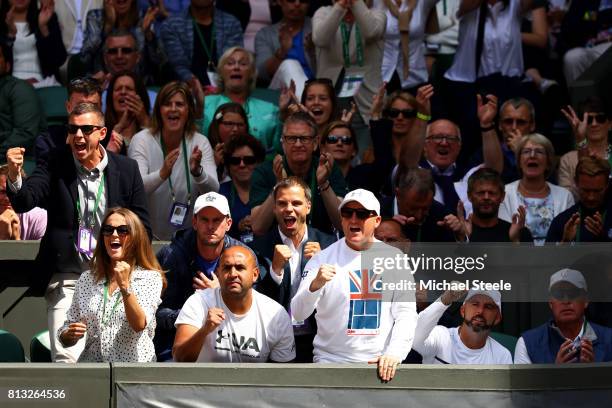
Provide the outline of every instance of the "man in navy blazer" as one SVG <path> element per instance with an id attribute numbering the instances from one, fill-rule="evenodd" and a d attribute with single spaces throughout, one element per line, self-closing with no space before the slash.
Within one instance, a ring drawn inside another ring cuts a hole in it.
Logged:
<path id="1" fill-rule="evenodd" d="M 31 293 L 35 295 L 45 294 L 48 306 L 48 319 L 53 361 L 69 362 L 76 361 L 84 344 L 64 348 L 57 339 L 56 331 L 64 322 L 73 297 L 74 287 L 81 273 L 88 269 L 104 215 L 109 208 L 118 206 L 128 208 L 137 214 L 150 234 L 150 226 L 143 183 L 135 161 L 106 151 L 100 143 L 107 134 L 103 115 L 95 104 L 83 103 L 76 106 L 69 116 L 68 133 L 68 145 L 59 146 L 50 153 L 47 165 L 39 165 L 27 179 L 22 180 L 20 175 L 25 149 L 21 147 L 10 148 L 7 152 L 8 171 L 7 190 L 12 206 L 18 212 L 25 212 L 37 206 L 48 209 L 47 229 L 40 245 L 37 261 L 40 271 L 31 285 Z"/>
<path id="2" fill-rule="evenodd" d="M 270 230 L 266 235 L 257 237 L 250 245 L 257 252 L 272 261 L 269 273 L 264 276 L 258 286 L 257 290 L 278 302 L 290 313 L 289 309 L 291 301 L 299 286 L 305 264 L 320 251 L 335 242 L 335 238 L 312 227 L 308 226 L 306 221 L 311 209 L 311 191 L 302 179 L 293 176 L 279 182 L 274 188 L 274 213 L 278 226 Z M 312 362 L 312 342 L 316 333 L 315 320 L 311 317 L 305 321 L 299 321 L 292 320 L 296 342 L 296 362 Z"/>

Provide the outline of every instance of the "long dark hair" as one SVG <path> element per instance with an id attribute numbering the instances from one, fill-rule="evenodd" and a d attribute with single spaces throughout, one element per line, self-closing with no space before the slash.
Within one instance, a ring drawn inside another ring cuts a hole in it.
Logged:
<path id="1" fill-rule="evenodd" d="M 113 102 L 113 94 L 114 86 L 118 78 L 126 76 L 132 78 L 134 83 L 136 92 L 143 102 L 145 110 L 148 114 L 150 111 L 150 102 L 147 90 L 141 78 L 136 74 L 134 72 L 125 70 L 120 72 L 113 76 L 107 89 L 106 102 L 105 124 L 110 133 L 121 118 L 115 110 Z"/>
<path id="2" fill-rule="evenodd" d="M 249 124 L 248 122 L 248 118 L 244 109 L 240 104 L 232 102 L 220 105 L 216 110 L 213 116 L 213 120 L 211 122 L 209 126 L 207 135 L 210 143 L 213 150 L 217 144 L 221 142 L 219 131 L 219 126 L 223 119 L 226 113 L 235 113 L 240 115 L 244 121 L 246 126 L 245 133 L 249 133 L 248 128 Z"/>
<path id="3" fill-rule="evenodd" d="M 124 250 L 124 257 L 123 261 L 127 262 L 131 267 L 131 272 L 136 267 L 141 267 L 145 269 L 159 272 L 161 276 L 164 289 L 166 286 L 166 280 L 164 274 L 156 256 L 144 226 L 138 216 L 129 209 L 120 207 L 113 207 L 108 210 L 101 224 L 104 225 L 110 216 L 114 214 L 120 215 L 124 217 L 129 230 L 130 239 L 126 243 Z M 98 240 L 91 263 L 91 270 L 93 271 L 96 281 L 100 281 L 106 277 L 107 272 L 111 267 L 111 260 L 106 248 L 104 241 L 104 237 L 101 228 L 98 236 Z"/>
<path id="4" fill-rule="evenodd" d="M 28 36 L 35 32 L 38 28 L 38 17 L 39 11 L 36 0 L 30 0 L 26 16 L 26 21 L 28 25 Z M 8 25 L 5 23 L 6 19 L 6 15 L 11 7 L 9 0 L 2 0 L 0 10 L 0 36 L 6 37 L 8 33 Z"/>

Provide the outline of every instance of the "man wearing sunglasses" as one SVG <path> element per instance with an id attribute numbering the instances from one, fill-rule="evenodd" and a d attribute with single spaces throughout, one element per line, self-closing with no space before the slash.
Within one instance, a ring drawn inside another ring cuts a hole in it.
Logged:
<path id="1" fill-rule="evenodd" d="M 272 261 L 270 273 L 264 276 L 257 290 L 275 300 L 290 312 L 290 303 L 299 286 L 304 268 L 307 262 L 323 249 L 335 242 L 335 237 L 322 232 L 306 224 L 306 220 L 311 208 L 311 191 L 304 181 L 297 177 L 290 177 L 279 182 L 274 188 L 274 213 L 277 225 L 264 236 L 256 237 L 250 246 L 268 259 Z M 296 362 L 303 363 L 312 363 L 313 342 L 315 331 L 314 319 L 311 315 L 307 320 L 299 321 L 292 319 L 296 343 Z"/>
<path id="2" fill-rule="evenodd" d="M 82 272 L 88 269 L 105 212 L 110 207 L 125 207 L 137 214 L 150 234 L 150 226 L 143 183 L 135 160 L 106 151 L 100 143 L 106 136 L 107 131 L 104 125 L 104 117 L 95 104 L 85 103 L 76 106 L 69 115 L 67 143 L 71 149 L 57 148 L 50 153 L 47 166 L 38 166 L 25 181 L 20 175 L 25 151 L 23 147 L 10 148 L 6 155 L 9 168 L 7 190 L 12 206 L 18 212 L 25 212 L 37 206 L 47 209 L 49 222 L 36 259 L 41 272 L 31 288 L 32 295 L 45 295 L 48 307 L 48 321 L 50 333 L 55 333 L 63 324 L 74 293 L 75 284 Z M 55 336 L 51 336 L 51 348 L 53 360 L 63 362 L 76 362 L 84 344 L 66 349 L 57 341 Z"/>
<path id="3" fill-rule="evenodd" d="M 417 318 L 414 298 L 399 303 L 396 297 L 384 300 L 381 291 L 376 292 L 376 272 L 364 266 L 367 255 L 380 252 L 384 257 L 402 256 L 399 250 L 382 243 L 374 238 L 374 231 L 381 223 L 380 204 L 372 192 L 358 188 L 347 194 L 338 208 L 341 215 L 344 238 L 325 249 L 310 260 L 305 268 L 299 288 L 291 303 L 291 310 L 295 320 L 305 320 L 316 310 L 317 333 L 314 340 L 314 363 L 328 363 L 369 362 L 378 364 L 378 374 L 381 380 L 388 381 L 392 379 L 399 363 L 405 359 L 411 347 Z M 412 274 L 401 275 L 403 279 L 412 280 Z M 383 280 L 388 277 L 387 272 L 382 272 Z"/>
<path id="4" fill-rule="evenodd" d="M 309 187 L 312 192 L 312 206 L 308 224 L 326 233 L 333 233 L 334 227 L 339 230 L 341 226 L 338 205 L 346 191 L 346 183 L 339 168 L 334 162 L 331 154 L 323 153 L 318 157 L 314 154 L 317 147 L 316 137 L 317 133 L 316 125 L 310 116 L 303 112 L 298 112 L 291 115 L 286 119 L 283 127 L 282 146 L 285 156 L 277 155 L 272 162 L 266 161 L 254 170 L 251 181 L 251 189 L 249 201 L 252 211 L 252 228 L 255 235 L 263 235 L 268 232 L 274 221 L 274 200 L 272 192 L 275 185 L 288 176 L 296 176 L 302 179 Z"/>
<path id="5" fill-rule="evenodd" d="M 612 361 L 612 329 L 588 321 L 585 315 L 585 310 L 589 304 L 587 283 L 582 273 L 572 269 L 562 269 L 553 274 L 550 278 L 549 287 L 549 306 L 553 315 L 549 321 L 538 327 L 524 332 L 517 342 L 514 355 L 515 364 L 533 364 L 556 363 L 554 364 L 605 362 Z"/>

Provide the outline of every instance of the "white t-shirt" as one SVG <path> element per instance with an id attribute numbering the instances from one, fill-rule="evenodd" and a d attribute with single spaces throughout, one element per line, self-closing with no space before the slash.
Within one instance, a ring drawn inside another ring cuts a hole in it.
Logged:
<path id="1" fill-rule="evenodd" d="M 417 318 L 413 294 L 394 292 L 384 294 L 372 282 L 380 275 L 384 281 L 386 271 L 381 275 L 374 274 L 372 270 L 362 269 L 362 253 L 351 249 L 343 238 L 317 254 L 306 264 L 301 284 L 291 303 L 291 310 L 295 320 L 305 320 L 316 309 L 317 334 L 314 340 L 314 362 L 338 363 L 351 362 L 366 362 L 382 354 L 391 355 L 403 360 L 409 352 L 411 347 Z M 336 274 L 332 280 L 315 292 L 310 292 L 310 286 L 322 264 L 329 264 L 335 266 Z M 401 254 L 397 249 L 384 245 L 386 256 Z M 402 278 L 412 281 L 412 276 L 408 271 Z M 410 300 L 399 302 L 400 298 Z"/>
<path id="2" fill-rule="evenodd" d="M 206 337 L 203 347 L 198 356 L 197 362 L 243 362 L 264 363 L 270 360 L 277 362 L 287 362 L 295 359 L 295 346 L 292 326 L 287 312 L 277 303 L 271 299 L 253 290 L 253 301 L 250 310 L 244 315 L 237 315 L 231 312 L 223 302 L 219 288 L 196 291 L 185 303 L 174 325 L 187 324 L 201 329 L 205 322 L 209 308 L 215 307 L 223 310 L 226 318 L 217 329 Z"/>
<path id="3" fill-rule="evenodd" d="M 451 328 L 435 325 L 448 306 L 439 301 L 434 302 L 419 314 L 413 347 L 417 351 L 423 356 L 423 364 L 512 364 L 512 357 L 508 350 L 494 339 L 488 337 L 484 346 L 479 349 L 470 349 L 460 339 L 458 327 Z"/>

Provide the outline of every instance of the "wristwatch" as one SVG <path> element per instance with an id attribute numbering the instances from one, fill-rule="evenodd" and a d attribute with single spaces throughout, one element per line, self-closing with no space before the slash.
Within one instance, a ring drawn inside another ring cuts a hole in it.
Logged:
<path id="1" fill-rule="evenodd" d="M 121 294 L 125 296 L 128 296 L 134 293 L 130 285 L 128 288 L 124 289 L 120 289 Z"/>

